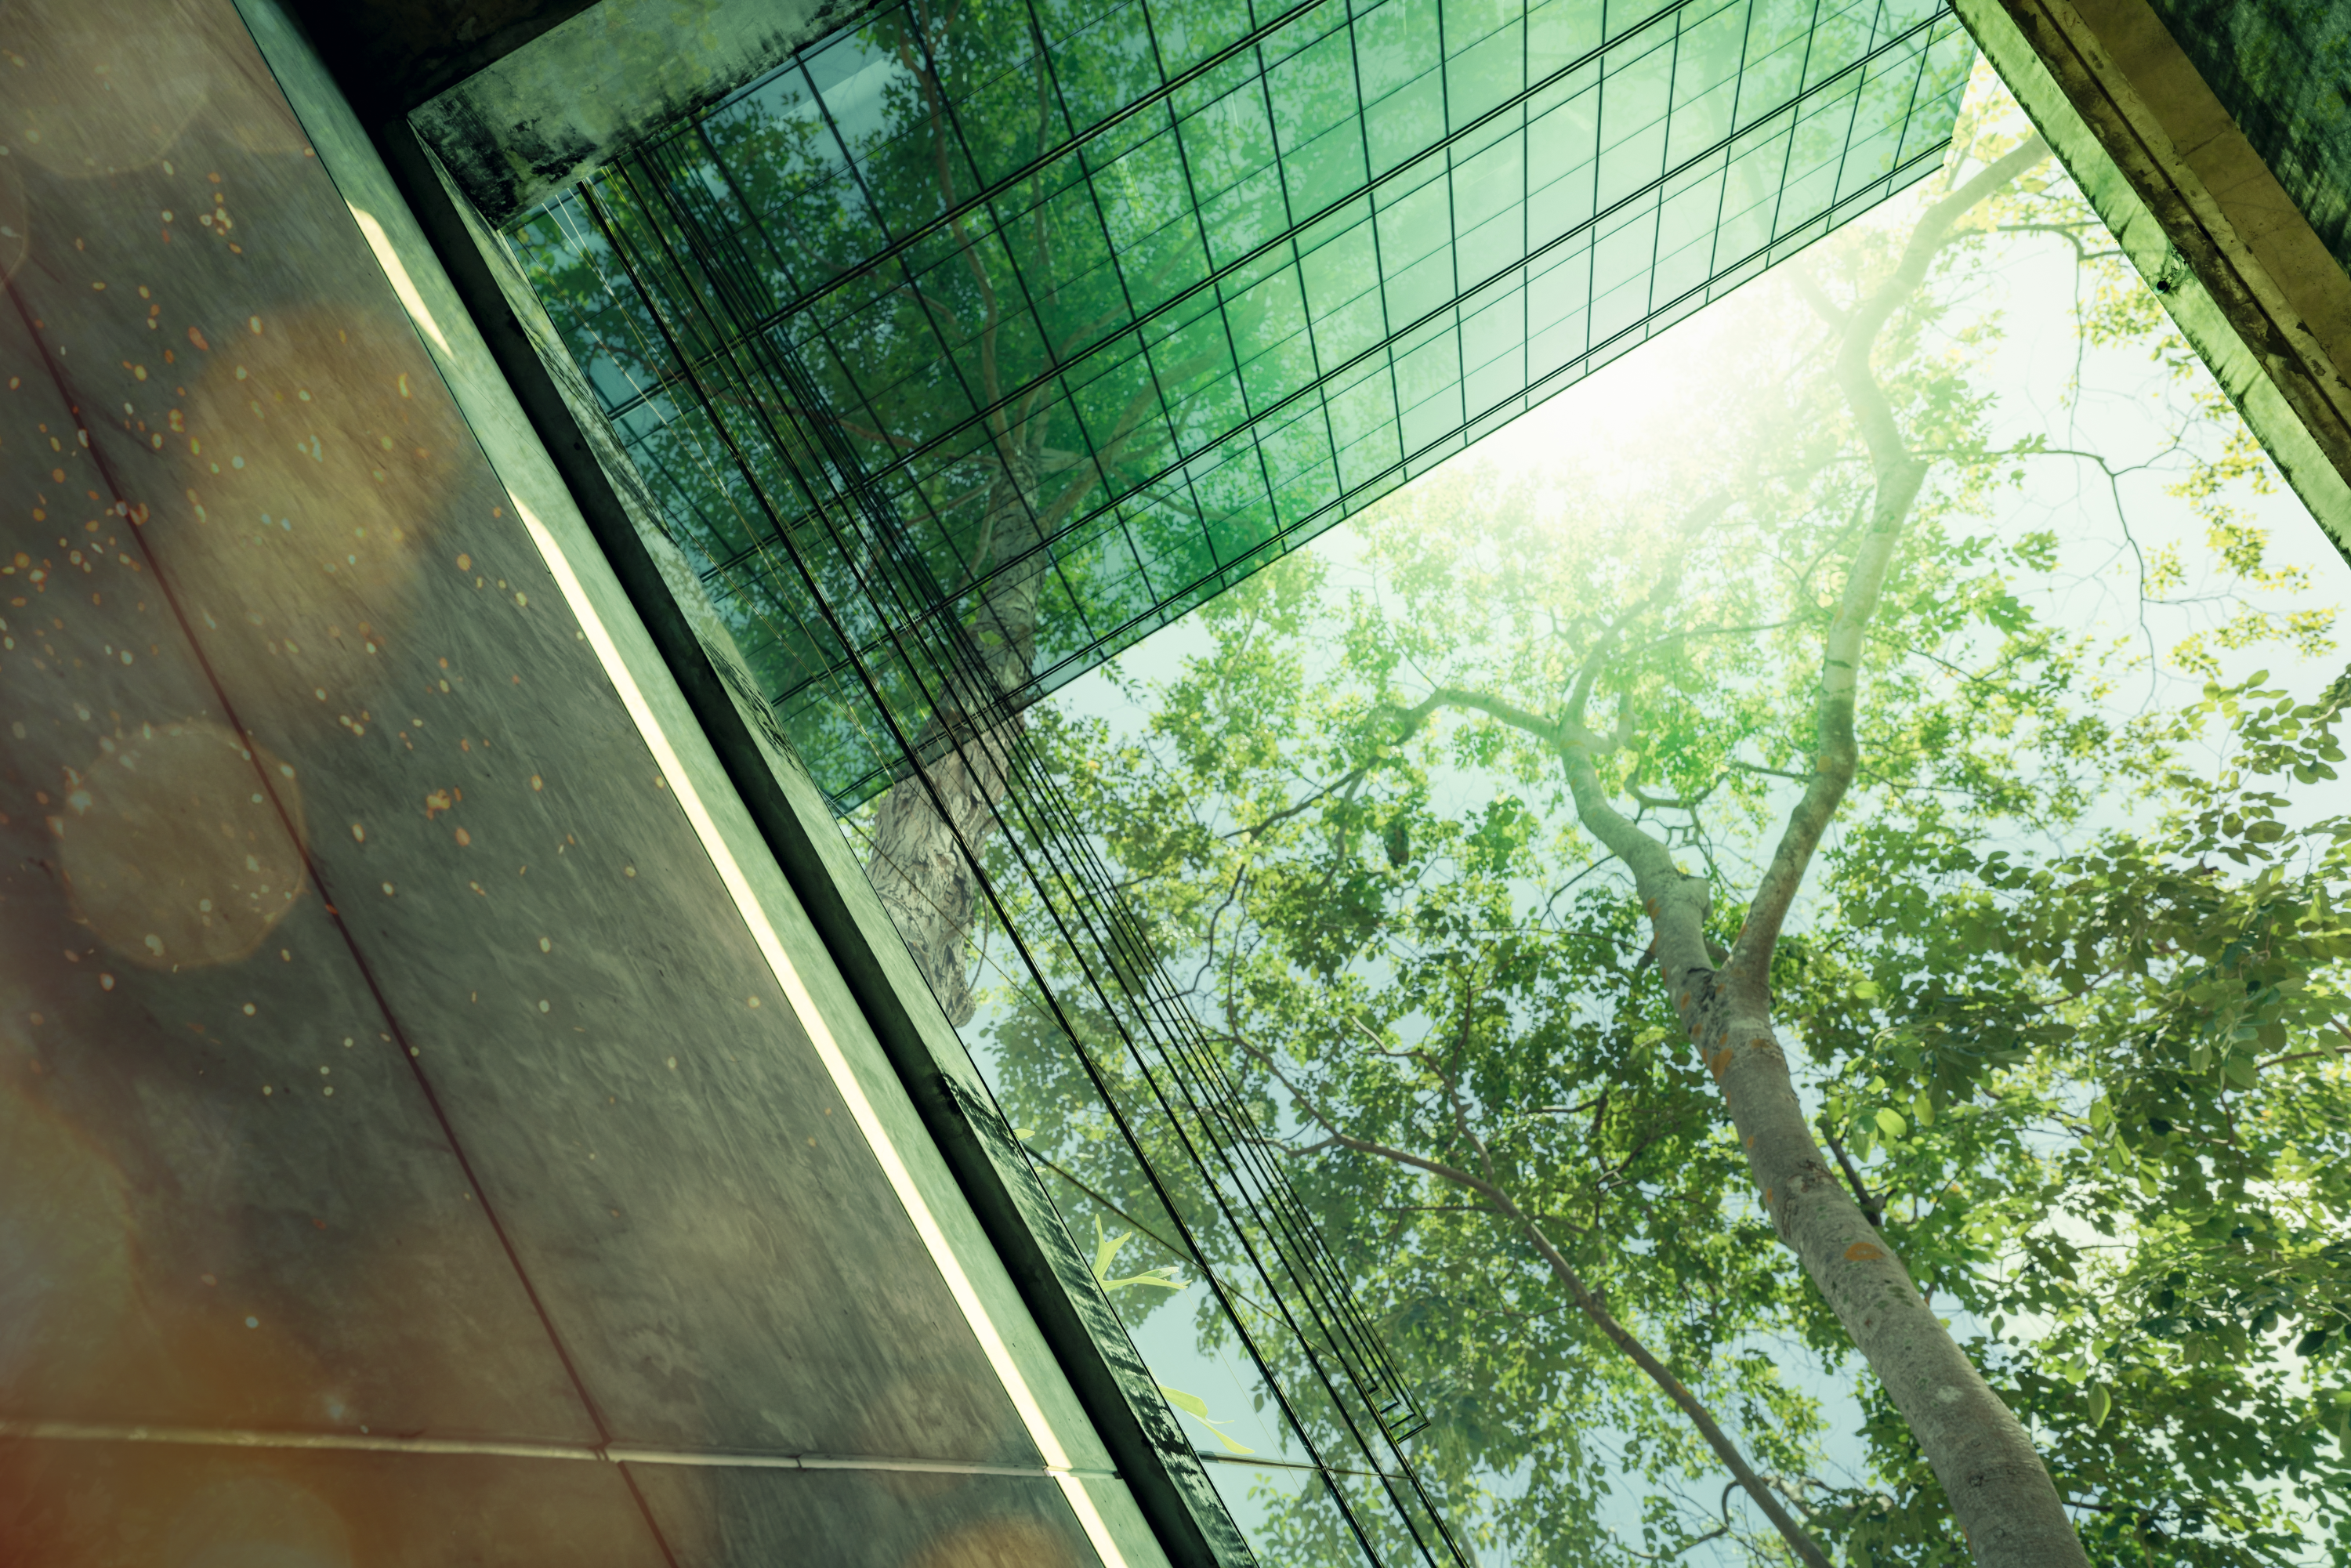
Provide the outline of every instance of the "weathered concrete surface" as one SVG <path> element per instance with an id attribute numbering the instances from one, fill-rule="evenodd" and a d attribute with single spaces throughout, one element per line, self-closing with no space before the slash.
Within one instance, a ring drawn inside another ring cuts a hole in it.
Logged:
<path id="1" fill-rule="evenodd" d="M 1959 0 L 1959 12 L 2144 274 L 2167 293 L 2167 304 L 2336 547 L 2351 555 L 2351 277 L 2147 0 Z M 2127 237 L 2142 215 L 2160 230 L 2159 246 Z M 2198 287 L 2189 294 L 2175 288 L 2182 264 Z M 2036 91 L 2033 73 L 2043 73 L 2053 93 Z"/>
<path id="2" fill-rule="evenodd" d="M 345 204 L 225 3 L 23 0 L 8 19 L 25 84 L 0 107 L 9 225 L 24 237 L 0 308 L 0 1561 L 692 1563 L 802 1560 L 820 1527 L 828 1562 L 920 1562 L 987 1528 L 1014 1532 L 1036 1563 L 1095 1559 L 974 1322 L 980 1311 L 1051 1411 L 1072 1408 L 933 1154 L 893 1148 L 899 1178 L 848 1113 L 847 1082 L 883 1128 L 920 1129 L 788 894 L 759 894 L 781 948 L 766 950 L 681 794 L 708 782 L 660 760 L 585 621 L 438 373 L 455 319 L 412 329 L 418 280 L 381 269 L 364 218 Z M 829 1474 L 745 1466 L 744 1453 L 1010 1466 L 1022 1476 Z M 598 1460 L 607 1447 L 663 1449 L 672 1464 Z M 909 1219 L 916 1198 L 949 1234 L 938 1251 Z M 977 1281 L 969 1308 L 941 1274 L 943 1255 Z M 1071 1463 L 1101 1459 L 1068 1422 Z"/>
<path id="3" fill-rule="evenodd" d="M 797 50 L 872 7 L 874 0 L 602 0 L 417 109 L 412 120 L 476 209 L 494 225 L 772 68 Z"/>
<path id="4" fill-rule="evenodd" d="M 356 99 L 371 119 L 401 114 L 498 59 L 595 2 L 591 0 L 290 0 L 290 7 L 327 55 L 357 87 Z"/>
<path id="5" fill-rule="evenodd" d="M 2153 0 L 2168 32 L 2339 263 L 2351 268 L 2351 102 L 2343 90 L 2351 80 L 2351 9 L 2327 0 Z"/>
<path id="6" fill-rule="evenodd" d="M 824 799 L 747 674 L 726 623 L 660 523 L 656 504 L 616 440 L 530 287 L 453 190 L 444 170 L 429 172 L 447 203 L 419 219 L 450 225 L 442 256 L 455 257 L 452 283 L 478 291 L 468 298 L 474 320 L 492 320 L 507 381 L 560 442 L 577 443 L 569 483 L 587 510 L 600 486 L 610 493 L 611 514 L 598 536 L 682 688 L 835 963 L 841 967 L 947 1160 L 1118 1464 L 1121 1477 L 1169 1557 L 1178 1563 L 1245 1563 L 1251 1554 L 1093 1271 L 1012 1134 L 971 1056 L 940 1009 Z M 1107 1511 L 1114 1528 L 1143 1524 L 1115 1507 Z M 693 685 L 697 668 L 716 676 Z"/>

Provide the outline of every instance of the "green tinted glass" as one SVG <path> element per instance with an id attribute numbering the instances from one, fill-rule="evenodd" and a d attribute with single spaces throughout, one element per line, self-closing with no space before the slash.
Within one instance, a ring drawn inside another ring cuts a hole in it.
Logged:
<path id="1" fill-rule="evenodd" d="M 599 173 L 513 226 L 507 237 L 758 687 L 824 787 L 847 805 L 901 766 L 872 692 L 850 676 L 847 644 L 877 647 L 912 621 L 944 617 L 979 637 L 1013 703 L 1051 689 L 1937 165 L 1973 54 L 1950 15 L 1928 1 L 1700 0 L 1633 7 L 1590 0 L 1394 0 L 1244 8 L 1207 0 L 1133 0 L 1108 12 L 1051 0 L 971 0 L 946 10 L 893 7 L 814 47 L 646 152 Z M 854 562 L 831 559 L 810 509 L 846 496 L 890 518 L 927 573 L 876 596 Z M 883 677 L 878 698 L 910 736 L 934 716 Z"/>

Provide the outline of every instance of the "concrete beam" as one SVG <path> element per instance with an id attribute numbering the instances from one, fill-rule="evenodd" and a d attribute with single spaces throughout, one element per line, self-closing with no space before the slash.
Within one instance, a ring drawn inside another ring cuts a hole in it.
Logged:
<path id="1" fill-rule="evenodd" d="M 412 121 L 474 207 L 494 229 L 538 201 L 716 102 L 872 6 L 870 0 L 601 0 L 416 109 Z"/>
<path id="2" fill-rule="evenodd" d="M 2294 487 L 2346 556 L 2351 558 L 2351 279 L 2147 0 L 1959 0 L 1957 9 L 2137 267 L 2149 280 Z"/>
<path id="3" fill-rule="evenodd" d="M 364 120 L 402 114 L 487 67 L 591 5 L 594 0 L 291 0 L 288 7 L 312 37 Z"/>

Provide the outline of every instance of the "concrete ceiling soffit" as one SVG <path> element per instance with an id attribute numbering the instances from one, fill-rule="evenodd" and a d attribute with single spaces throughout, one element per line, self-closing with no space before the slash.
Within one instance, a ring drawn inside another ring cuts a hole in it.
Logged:
<path id="1" fill-rule="evenodd" d="M 871 0 L 600 0 L 420 106 L 410 121 L 485 219 L 496 226 L 597 167 L 611 162 L 669 127 L 716 103 L 738 87 L 783 63 L 792 53 L 874 8 Z"/>

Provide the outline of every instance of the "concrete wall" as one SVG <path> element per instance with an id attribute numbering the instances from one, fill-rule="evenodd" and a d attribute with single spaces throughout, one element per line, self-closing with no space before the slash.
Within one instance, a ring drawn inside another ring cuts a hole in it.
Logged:
<path id="1" fill-rule="evenodd" d="M 1959 14 L 2141 273 L 2164 298 L 2166 306 L 2336 548 L 2351 556 L 2351 277 L 2147 0 L 1957 0 Z"/>
<path id="2" fill-rule="evenodd" d="M 352 113 L 281 11 L 217 0 L 22 0 L 6 14 L 9 91 L 0 104 L 0 1561 L 30 1563 L 1154 1563 L 1165 1560 L 849 980 L 747 807 Z"/>
<path id="3" fill-rule="evenodd" d="M 2154 0 L 2154 9 L 2179 47 L 2339 263 L 2351 270 L 2351 9 L 2327 0 Z"/>

